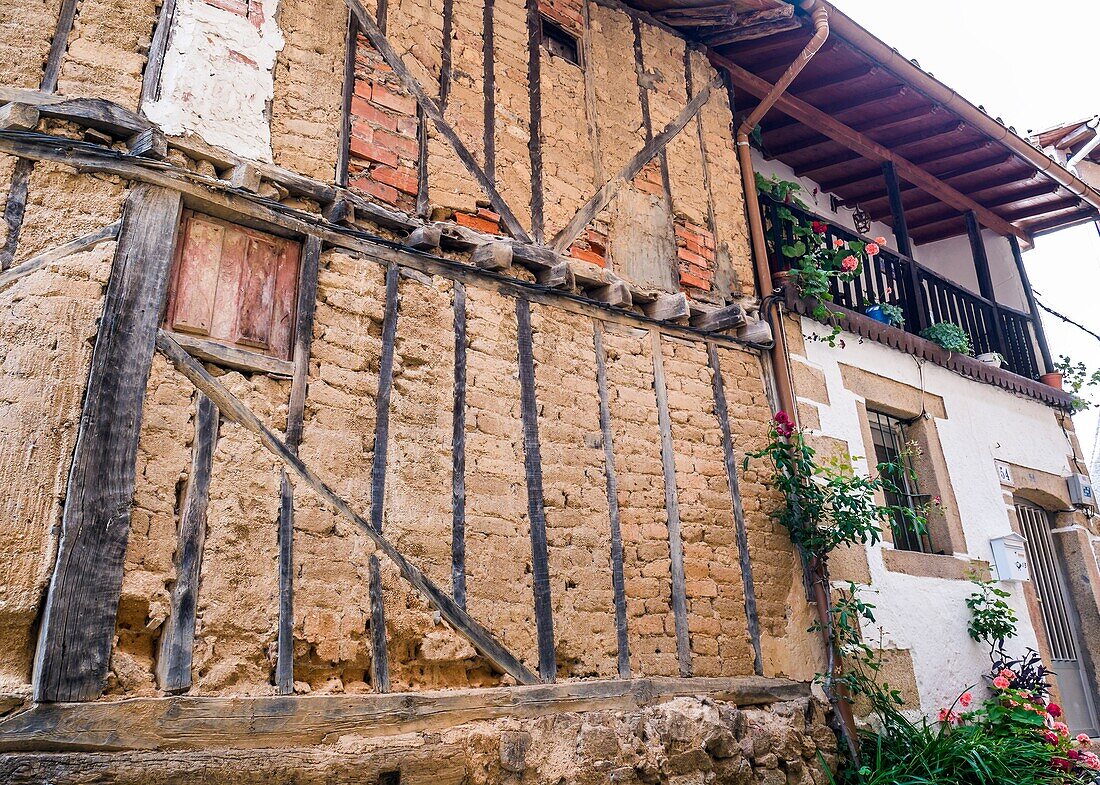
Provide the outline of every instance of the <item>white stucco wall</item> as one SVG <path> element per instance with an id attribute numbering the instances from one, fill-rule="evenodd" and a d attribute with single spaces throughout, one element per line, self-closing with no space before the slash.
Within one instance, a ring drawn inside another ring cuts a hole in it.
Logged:
<path id="1" fill-rule="evenodd" d="M 998 459 L 1058 475 L 1069 474 L 1068 456 L 1072 449 L 1050 408 L 993 386 L 974 382 L 927 362 L 923 366 L 923 389 L 943 398 L 947 418 L 935 421 L 962 521 L 967 550 L 960 558 L 993 561 L 989 539 L 1011 533 L 1008 511 L 994 462 Z M 872 584 L 869 600 L 877 606 L 876 617 L 885 631 L 885 645 L 909 649 L 914 663 L 921 706 L 928 713 L 950 703 L 962 689 L 976 683 L 989 668 L 987 649 L 969 639 L 966 630 L 969 614 L 964 601 L 975 588 L 967 581 L 915 576 L 886 569 L 880 545 L 867 550 Z M 853 454 L 865 456 L 873 448 L 864 445 L 856 395 L 844 388 L 839 362 L 855 366 L 920 389 L 922 384 L 921 369 L 915 357 L 845 333 L 845 348 L 832 349 L 823 343 L 808 341 L 805 348 L 811 365 L 824 373 L 831 405 L 819 407 L 822 433 L 847 441 Z M 1012 595 L 1009 601 L 1020 619 L 1020 636 L 1008 646 L 1014 653 L 1037 647 L 1035 632 L 1030 625 L 1021 583 L 1001 583 Z M 827 330 L 815 322 L 803 321 L 803 332 L 825 334 Z M 878 630 L 864 631 L 877 641 Z M 856 467 L 866 472 L 866 461 L 859 461 Z"/>
<path id="2" fill-rule="evenodd" d="M 262 10 L 263 18 L 249 18 L 198 0 L 178 0 L 162 72 L 160 99 L 142 106 L 144 113 L 168 134 L 195 132 L 208 142 L 247 158 L 268 161 L 272 159 L 268 108 L 273 97 L 273 70 L 277 55 L 284 45 L 284 38 L 276 22 L 277 0 L 265 0 Z"/>

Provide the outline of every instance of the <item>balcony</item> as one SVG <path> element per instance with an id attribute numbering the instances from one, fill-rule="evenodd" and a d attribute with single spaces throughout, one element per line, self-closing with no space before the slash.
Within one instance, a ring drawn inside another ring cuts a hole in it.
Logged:
<path id="1" fill-rule="evenodd" d="M 898 306 L 904 314 L 904 331 L 915 336 L 931 324 L 942 322 L 954 323 L 966 332 L 976 355 L 997 351 L 1003 358 L 1005 370 L 1029 380 L 1037 380 L 1046 371 L 1041 327 L 1037 329 L 1032 314 L 1001 304 L 966 289 L 894 250 L 881 248 L 880 252 L 862 265 L 860 273 L 850 282 L 833 281 L 834 306 L 862 315 L 868 306 L 887 303 Z M 793 225 L 779 218 L 778 209 L 783 206 L 808 226 L 813 220 L 826 224 L 826 242 L 831 245 L 834 240 L 868 242 L 867 238 L 830 223 L 814 213 L 789 203 L 781 203 L 763 192 L 759 196 L 763 214 L 771 269 L 773 273 L 790 270 L 790 262 L 779 249 L 794 242 Z"/>

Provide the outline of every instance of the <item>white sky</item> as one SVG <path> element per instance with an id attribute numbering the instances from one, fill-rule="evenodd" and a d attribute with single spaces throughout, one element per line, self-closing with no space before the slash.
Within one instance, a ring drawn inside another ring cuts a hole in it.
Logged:
<path id="1" fill-rule="evenodd" d="M 1097 0 L 1054 0 L 1045 4 L 1027 0 L 923 0 L 919 3 L 896 0 L 831 0 L 837 8 L 955 90 L 1024 134 L 1100 113 L 1100 90 L 1097 86 Z M 1024 258 L 1033 287 L 1048 306 L 1100 333 L 1100 235 L 1093 223 L 1041 237 Z M 1100 365 L 1100 342 L 1044 312 L 1043 320 L 1053 355 L 1066 354 L 1095 368 Z M 1074 417 L 1086 457 L 1093 456 L 1100 406 Z"/>

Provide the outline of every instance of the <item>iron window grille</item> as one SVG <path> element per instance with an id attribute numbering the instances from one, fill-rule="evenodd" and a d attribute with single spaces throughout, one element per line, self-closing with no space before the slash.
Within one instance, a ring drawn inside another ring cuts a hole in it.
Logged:
<path id="1" fill-rule="evenodd" d="M 895 549 L 929 553 L 933 553 L 933 545 L 928 531 L 919 532 L 911 519 L 900 510 L 907 509 L 918 515 L 928 501 L 928 496 L 920 493 L 909 453 L 906 449 L 905 423 L 899 419 L 883 413 L 869 410 L 868 417 L 877 464 L 889 464 L 903 468 L 889 473 L 888 478 L 897 490 L 884 490 L 887 504 L 896 508 L 891 527 Z"/>

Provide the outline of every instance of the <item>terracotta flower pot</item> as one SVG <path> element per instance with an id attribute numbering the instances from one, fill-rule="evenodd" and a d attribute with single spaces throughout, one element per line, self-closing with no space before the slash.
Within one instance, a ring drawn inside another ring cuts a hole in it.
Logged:
<path id="1" fill-rule="evenodd" d="M 1063 377 L 1060 372 L 1053 372 L 1040 375 L 1040 382 L 1055 389 L 1061 390 Z"/>

